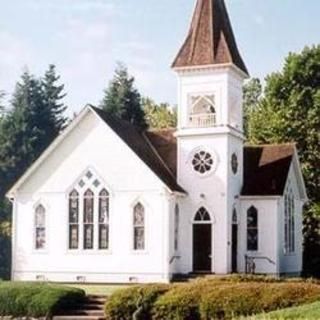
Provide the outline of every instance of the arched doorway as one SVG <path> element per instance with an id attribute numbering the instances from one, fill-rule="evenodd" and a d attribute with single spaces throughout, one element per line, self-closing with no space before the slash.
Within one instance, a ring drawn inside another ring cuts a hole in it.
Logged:
<path id="1" fill-rule="evenodd" d="M 200 273 L 211 273 L 212 269 L 212 223 L 210 215 L 207 210 L 202 206 L 197 212 L 194 218 L 193 225 L 193 272 Z"/>

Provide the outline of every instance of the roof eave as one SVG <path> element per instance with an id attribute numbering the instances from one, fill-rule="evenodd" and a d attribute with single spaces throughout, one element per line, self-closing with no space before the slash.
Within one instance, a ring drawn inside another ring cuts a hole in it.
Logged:
<path id="1" fill-rule="evenodd" d="M 241 77 L 244 79 L 248 79 L 250 77 L 249 73 L 245 72 L 236 65 L 233 63 L 225 63 L 223 64 L 217 64 L 197 65 L 189 65 L 176 67 L 172 67 L 172 70 L 178 73 L 184 73 L 190 71 L 199 71 L 217 69 L 230 69 L 230 68 L 234 71 Z"/>

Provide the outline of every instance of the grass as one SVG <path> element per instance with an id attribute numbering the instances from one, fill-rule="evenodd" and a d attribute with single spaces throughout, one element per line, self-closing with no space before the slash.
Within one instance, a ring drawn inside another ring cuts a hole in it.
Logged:
<path id="1" fill-rule="evenodd" d="M 242 320 L 246 319 L 247 320 L 316 320 L 320 319 L 320 301 L 314 303 L 303 305 L 298 307 L 294 307 L 275 311 L 269 313 L 245 318 L 241 318 Z"/>
<path id="2" fill-rule="evenodd" d="M 73 288 L 76 288 L 84 290 L 87 293 L 85 294 L 94 295 L 103 295 L 108 296 L 112 294 L 114 292 L 119 289 L 129 287 L 125 285 L 118 285 L 90 284 L 69 284 L 67 285 Z"/>

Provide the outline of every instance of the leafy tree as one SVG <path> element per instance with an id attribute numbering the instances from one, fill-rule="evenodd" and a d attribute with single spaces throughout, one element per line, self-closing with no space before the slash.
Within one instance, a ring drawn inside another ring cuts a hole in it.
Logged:
<path id="1" fill-rule="evenodd" d="M 249 121 L 252 142 L 270 143 L 287 142 L 296 142 L 302 164 L 303 171 L 311 204 L 305 215 L 305 270 L 310 273 L 316 272 L 320 276 L 320 261 L 317 257 L 320 251 L 320 237 L 319 230 L 320 212 L 319 208 L 320 198 L 320 168 L 319 164 L 320 152 L 320 45 L 311 47 L 307 47 L 300 53 L 291 53 L 286 59 L 282 70 L 267 77 L 264 95 L 258 107 L 254 109 Z"/>
<path id="2" fill-rule="evenodd" d="M 258 106 L 261 98 L 262 92 L 262 86 L 260 80 L 257 78 L 253 78 L 246 82 L 243 88 L 243 101 L 244 123 L 244 132 L 246 137 L 250 140 L 251 138 L 251 131 L 249 126 L 250 124 L 249 120 L 254 111 Z"/>
<path id="3" fill-rule="evenodd" d="M 118 64 L 113 78 L 109 84 L 108 88 L 105 91 L 105 95 L 101 103 L 101 108 L 107 112 L 113 115 L 122 119 L 130 122 L 135 125 L 142 130 L 148 128 L 144 117 L 145 115 L 141 103 L 141 96 L 137 89 L 135 88 L 134 83 L 135 79 L 128 72 L 127 68 L 123 64 Z"/>
<path id="4" fill-rule="evenodd" d="M 145 118 L 147 123 L 150 128 L 155 129 L 175 128 L 177 124 L 177 116 L 176 109 L 172 109 L 167 103 L 156 104 L 152 99 L 148 98 L 143 98 L 142 101 L 143 109 L 145 113 Z"/>

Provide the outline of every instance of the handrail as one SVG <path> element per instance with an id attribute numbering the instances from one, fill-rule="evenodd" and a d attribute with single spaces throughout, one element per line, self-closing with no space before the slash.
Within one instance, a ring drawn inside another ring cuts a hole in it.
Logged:
<path id="1" fill-rule="evenodd" d="M 171 264 L 175 261 L 173 260 L 177 260 L 181 258 L 181 256 L 177 256 L 175 255 L 173 256 L 172 256 L 169 262 L 169 264 Z"/>
<path id="2" fill-rule="evenodd" d="M 245 255 L 245 273 L 248 274 L 248 273 L 255 274 L 256 264 L 255 265 L 255 260 L 265 260 L 269 262 L 271 264 L 275 265 L 276 263 L 268 257 L 262 256 L 253 256 Z"/>

